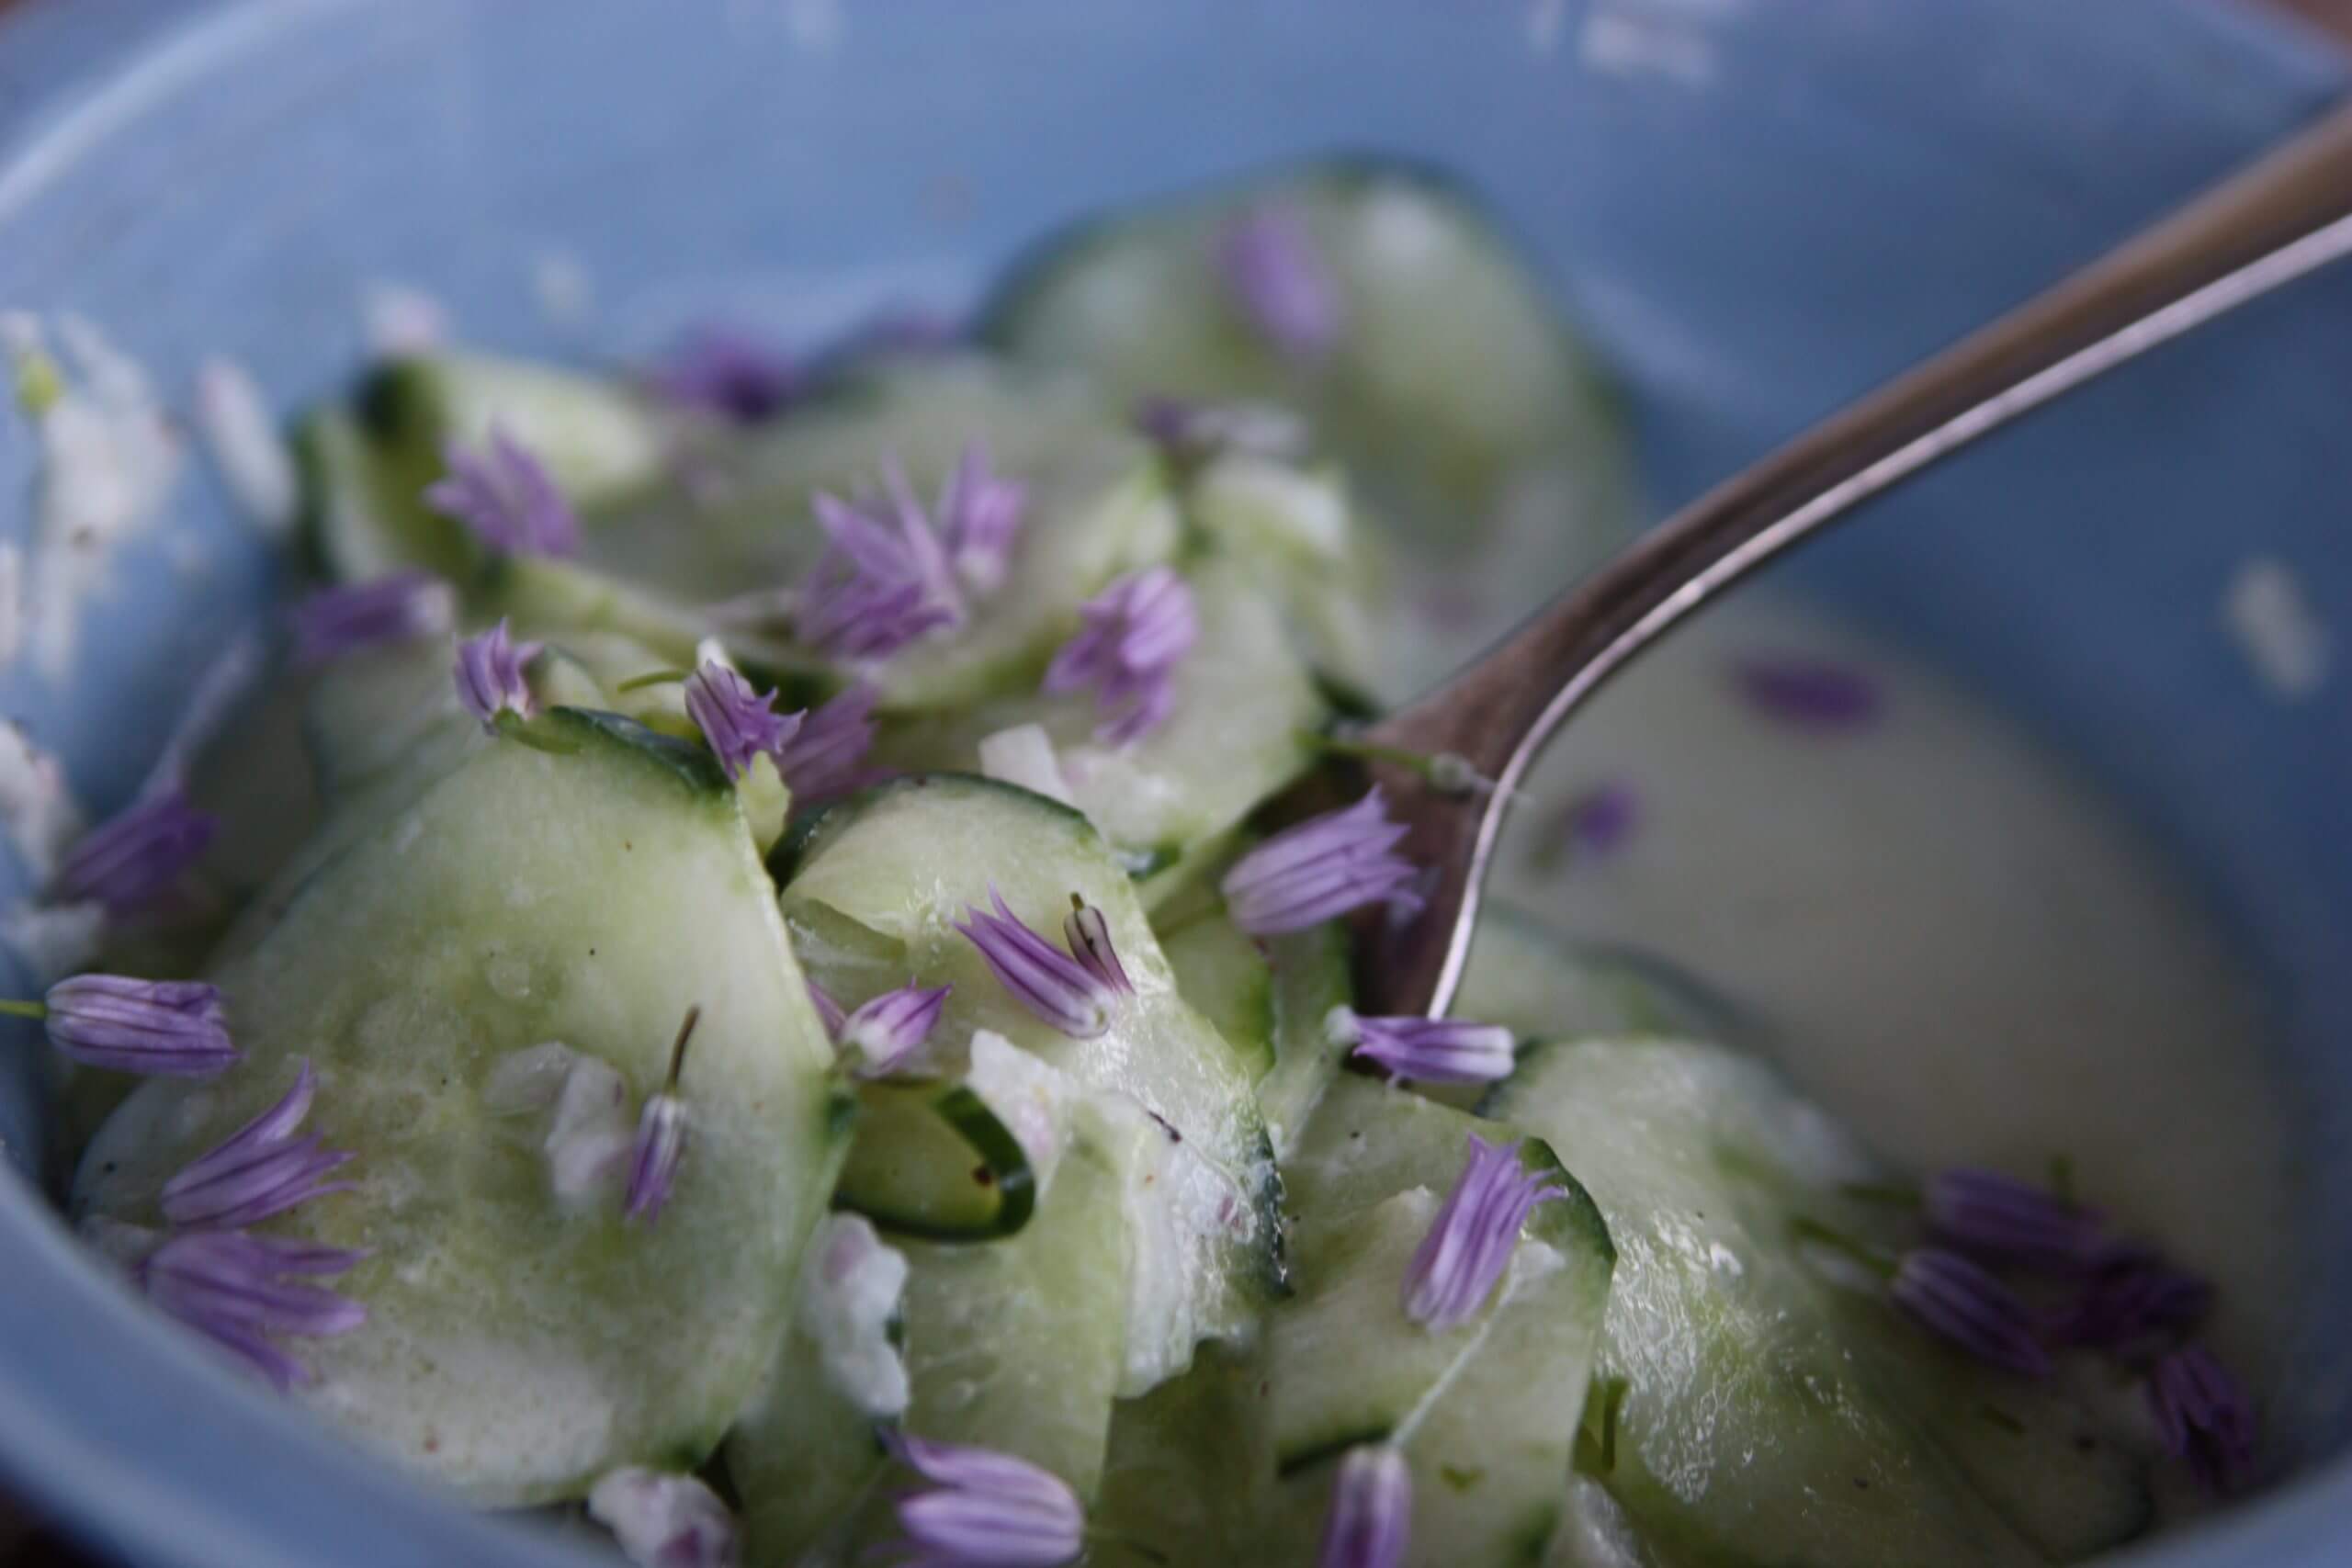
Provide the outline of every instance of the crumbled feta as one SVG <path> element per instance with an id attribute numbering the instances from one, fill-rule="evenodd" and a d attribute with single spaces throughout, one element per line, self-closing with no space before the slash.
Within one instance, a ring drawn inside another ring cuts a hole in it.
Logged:
<path id="1" fill-rule="evenodd" d="M 2324 682 L 2330 663 L 2332 640 L 2328 627 L 2316 615 L 2294 573 L 2280 560 L 2267 556 L 2250 558 L 2238 569 L 2226 588 L 2222 607 L 2222 623 L 2263 685 L 2280 700 L 2294 701 L 2311 697 Z"/>
<path id="2" fill-rule="evenodd" d="M 1060 767 L 1052 740 L 1041 726 L 1032 723 L 1008 728 L 984 737 L 978 745 L 980 768 L 984 776 L 1020 786 L 1068 806 L 1074 804 L 1072 793 Z"/>
<path id="3" fill-rule="evenodd" d="M 270 538 L 283 537 L 293 526 L 299 508 L 299 481 L 292 457 L 252 376 L 236 361 L 215 357 L 199 367 L 196 384 L 196 419 L 226 486 L 250 522 Z"/>
<path id="4" fill-rule="evenodd" d="M 85 817 L 74 798 L 62 766 L 54 755 L 35 744 L 15 723 L 0 719 L 0 821 L 35 884 L 45 884 L 53 874 L 63 853 L 85 829 Z"/>
<path id="5" fill-rule="evenodd" d="M 820 1350 L 828 1379 L 837 1391 L 865 1413 L 878 1417 L 899 1415 L 906 1408 L 910 1390 L 903 1359 L 891 1340 L 891 1328 L 899 1316 L 908 1272 L 905 1256 L 881 1241 L 870 1223 L 859 1215 L 836 1213 L 821 1221 L 809 1244 L 802 1271 L 799 1306 L 801 1325 Z"/>

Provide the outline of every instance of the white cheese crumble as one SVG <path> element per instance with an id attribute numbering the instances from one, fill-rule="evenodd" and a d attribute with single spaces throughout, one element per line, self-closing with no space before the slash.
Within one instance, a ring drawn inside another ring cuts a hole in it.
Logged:
<path id="1" fill-rule="evenodd" d="M 2267 691 L 2284 701 L 2299 701 L 2313 695 L 2326 681 L 2332 653 L 2330 630 L 2315 613 L 2294 573 L 2281 560 L 2267 556 L 2247 559 L 2233 574 L 2223 594 L 2222 623 Z"/>
<path id="2" fill-rule="evenodd" d="M 224 483 L 249 522 L 269 538 L 282 538 L 292 528 L 299 508 L 299 479 L 290 451 L 280 437 L 256 381 L 242 365 L 225 357 L 208 358 L 197 374 L 195 396 L 196 419 Z"/>
<path id="3" fill-rule="evenodd" d="M 36 886 L 52 877 L 64 852 L 85 829 L 85 819 L 56 757 L 36 744 L 13 722 L 0 721 L 0 822 Z"/>
<path id="4" fill-rule="evenodd" d="M 54 322 L 74 373 L 39 418 L 41 465 L 37 494 L 34 550 L 26 564 L 25 627 L 39 670 L 53 682 L 71 672 L 84 609 L 110 590 L 113 562 L 123 543 L 146 531 L 159 519 L 180 471 L 182 443 L 143 369 L 83 318 L 66 314 Z M 27 330 L 20 320 L 10 327 L 10 344 L 23 354 Z"/>
<path id="5" fill-rule="evenodd" d="M 418 355 L 440 346 L 450 337 L 450 322 L 444 306 L 432 296 L 407 285 L 387 280 L 369 283 L 363 291 L 360 307 L 365 344 L 377 356 L 396 357 Z"/>
<path id="6" fill-rule="evenodd" d="M 980 739 L 978 750 L 981 773 L 987 777 L 1023 787 L 1068 806 L 1074 806 L 1073 795 L 1064 775 L 1051 739 L 1040 725 L 1030 723 L 995 732 Z"/>
<path id="7" fill-rule="evenodd" d="M 905 1256 L 881 1241 L 869 1222 L 855 1214 L 835 1213 L 822 1220 L 809 1243 L 802 1270 L 799 1304 L 800 1325 L 819 1348 L 828 1380 L 837 1392 L 867 1415 L 879 1417 L 902 1414 L 911 1393 L 903 1359 L 889 1335 L 899 1314 L 909 1268 Z"/>

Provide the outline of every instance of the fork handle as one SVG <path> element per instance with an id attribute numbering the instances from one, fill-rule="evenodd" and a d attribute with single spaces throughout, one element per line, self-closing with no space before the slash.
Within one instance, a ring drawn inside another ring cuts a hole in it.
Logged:
<path id="1" fill-rule="evenodd" d="M 1630 659 L 1710 598 L 1858 506 L 1995 429 L 2147 351 L 2352 251 L 2352 107 L 2338 107 L 2267 155 L 2061 283 L 1861 399 L 1697 500 L 1543 608 L 1477 660 L 1377 725 L 1371 739 L 1406 750 L 1458 753 L 1498 786 L 1480 808 L 1420 816 L 1409 851 L 1445 869 L 1424 918 L 1453 921 L 1451 942 L 1396 942 L 1397 966 L 1373 965 L 1388 1011 L 1443 1010 L 1467 954 L 1470 916 L 1510 795 L 1557 726 Z M 1392 788 L 1418 787 L 1391 773 Z"/>

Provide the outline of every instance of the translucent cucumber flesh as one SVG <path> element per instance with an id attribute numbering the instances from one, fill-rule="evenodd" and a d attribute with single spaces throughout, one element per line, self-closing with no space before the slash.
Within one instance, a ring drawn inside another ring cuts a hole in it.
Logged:
<path id="1" fill-rule="evenodd" d="M 461 765 L 316 869 L 267 932 L 214 975 L 233 1002 L 243 1065 L 219 1081 L 149 1080 L 107 1125 L 84 1162 L 76 1212 L 150 1224 L 162 1179 L 283 1093 L 296 1055 L 312 1060 L 322 1083 L 310 1128 L 355 1153 L 356 1191 L 309 1202 L 269 1228 L 374 1252 L 340 1284 L 370 1310 L 365 1332 L 299 1345 L 321 1378 L 303 1399 L 349 1436 L 482 1504 L 506 1506 L 571 1497 L 613 1465 L 695 1463 L 709 1452 L 780 1350 L 798 1250 L 828 1192 L 839 1150 L 825 1043 L 731 793 L 706 757 L 615 722 L 556 714 L 542 721 L 571 750 L 560 756 L 484 737 Z M 694 1123 L 673 1200 L 656 1228 L 625 1223 L 616 1190 L 590 1204 L 559 1200 L 542 1151 L 546 1116 L 492 1107 L 488 1084 L 508 1055 L 552 1039 L 611 1065 L 637 1097 L 658 1089 L 681 1019 L 702 1009 L 682 1087 Z"/>
<path id="2" fill-rule="evenodd" d="M 1211 849 L 1257 805 L 1306 770 L 1314 756 L 1307 740 L 1330 716 L 1324 699 L 1291 646 L 1277 613 L 1239 561 L 1212 558 L 1188 568 L 1200 622 L 1200 637 L 1174 672 L 1175 705 L 1168 720 L 1128 744 L 1106 742 L 1094 734 L 1102 718 L 1090 694 L 1047 697 L 1030 691 L 935 720 L 911 722 L 887 731 L 876 752 L 884 761 L 910 769 L 976 769 L 983 738 L 1020 725 L 1037 724 L 1046 730 L 1072 799 L 1130 868 L 1167 866 Z"/>
<path id="3" fill-rule="evenodd" d="M 1462 1168 L 1474 1134 L 1494 1141 L 1513 1135 L 1458 1111 L 1351 1075 L 1328 1094 L 1291 1165 L 1302 1201 L 1293 1259 L 1297 1295 L 1270 1314 L 1268 1350 L 1277 1453 L 1283 1472 L 1268 1562 L 1303 1561 L 1320 1531 L 1337 1460 L 1349 1447 L 1372 1440 L 1399 1443 L 1413 1472 L 1415 1524 L 1408 1562 L 1429 1564 L 1538 1562 L 1562 1515 L 1563 1489 L 1599 1343 L 1614 1257 L 1589 1199 L 1539 1141 L 1521 1140 L 1521 1163 L 1562 1188 L 1564 1196 L 1539 1206 L 1496 1294 L 1470 1325 L 1436 1335 L 1403 1314 L 1401 1292 L 1411 1261 Z"/>
<path id="4" fill-rule="evenodd" d="M 1080 1145 L 1064 1162 L 1032 1222 L 1018 1235 L 980 1245 L 906 1244 L 910 1269 L 904 1308 L 907 1367 L 913 1389 L 906 1429 L 932 1439 L 990 1447 L 1047 1468 L 1091 1499 L 1101 1478 L 1115 1388 L 1123 1376 L 1122 1300 L 1125 1225 L 1120 1178 L 1093 1149 Z"/>
<path id="5" fill-rule="evenodd" d="M 1986 1368 L 1962 1365 L 1882 1303 L 1826 1277 L 1802 1253 L 1790 1224 L 1800 1213 L 1846 1226 L 1840 1185 L 1878 1174 L 1849 1139 L 1758 1066 L 1709 1047 L 1663 1041 L 1585 1041 L 1536 1047 L 1484 1109 L 1545 1137 L 1587 1173 L 1620 1249 L 1601 1371 L 1626 1379 L 1614 1469 L 1599 1478 L 1669 1560 L 1697 1562 L 2032 1562 L 2062 1545 L 2067 1557 L 2127 1539 L 2146 1524 L 2146 1491 L 2137 1466 L 2103 1440 L 2080 1449 L 2087 1414 L 2060 1390 L 2037 1387 Z M 2007 1432 L 1986 1405 L 2023 1429 Z"/>
<path id="6" fill-rule="evenodd" d="M 1102 1130 L 1139 1202 L 1154 1212 L 1136 1218 L 1136 1232 L 1182 1247 L 1188 1257 L 1169 1279 L 1181 1300 L 1148 1303 L 1170 1311 L 1170 1337 L 1131 1337 L 1125 1393 L 1141 1393 L 1186 1362 L 1193 1338 L 1242 1331 L 1280 1268 L 1272 1155 L 1250 1086 L 1249 1061 L 1182 998 L 1125 873 L 1078 814 L 1016 787 L 956 775 L 931 775 L 891 784 L 829 811 L 799 843 L 782 902 L 796 942 L 818 978 L 838 996 L 868 995 L 912 978 L 954 987 L 934 1035 L 952 1073 L 954 1050 L 985 1028 L 1058 1068 L 1105 1102 L 1105 1117 L 1132 1107 L 1134 1125 Z M 1135 994 L 1116 998 L 1105 1033 L 1074 1040 L 1038 1020 L 1004 988 L 956 926 L 973 907 L 988 908 L 992 886 L 1020 919 L 1057 943 L 1073 893 L 1103 913 Z M 1153 1190 L 1181 1175 L 1216 1184 L 1207 1217 L 1172 1208 L 1199 1197 L 1190 1179 Z M 1168 1264 L 1156 1249 L 1136 1247 L 1136 1269 Z M 1182 1155 L 1165 1152 L 1170 1128 L 1181 1134 Z"/>

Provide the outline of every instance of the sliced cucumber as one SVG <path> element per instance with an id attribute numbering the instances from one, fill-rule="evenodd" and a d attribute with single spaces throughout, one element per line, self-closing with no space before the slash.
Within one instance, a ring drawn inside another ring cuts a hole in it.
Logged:
<path id="1" fill-rule="evenodd" d="M 1290 1169 L 1300 1171 L 1294 1269 L 1298 1295 L 1271 1314 L 1268 1347 L 1276 1450 L 1284 1475 L 1274 1537 L 1294 1553 L 1266 1561 L 1304 1561 L 1321 1528 L 1336 1459 L 1360 1442 L 1397 1442 L 1414 1473 L 1413 1563 L 1537 1563 L 1560 1518 L 1562 1493 L 1599 1342 L 1614 1258 L 1609 1236 L 1591 1201 L 1539 1139 L 1520 1141 L 1521 1164 L 1565 1189 L 1566 1195 L 1538 1207 L 1496 1299 L 1470 1324 L 1440 1335 L 1405 1316 L 1400 1299 L 1408 1267 L 1466 1159 L 1469 1137 L 1511 1135 L 1458 1111 L 1351 1075 L 1327 1095 Z"/>
<path id="2" fill-rule="evenodd" d="M 1060 1069 L 1093 1097 L 1097 1133 L 1129 1188 L 1129 1332 L 1123 1394 L 1139 1393 L 1185 1366 L 1195 1339 L 1241 1332 L 1280 1275 L 1276 1183 L 1264 1125 L 1250 1090 L 1250 1061 L 1182 998 L 1125 873 L 1080 814 L 1023 790 L 971 776 L 941 774 L 902 780 L 829 808 L 784 849 L 784 913 L 810 971 L 837 997 L 870 995 L 912 977 L 954 987 L 927 1052 L 950 1075 L 975 1031 L 993 1031 Z M 1136 994 L 1118 999 L 1109 1032 L 1092 1040 L 1071 1040 L 1036 1020 L 997 981 L 956 925 L 972 907 L 987 908 L 992 886 L 1019 917 L 1057 941 L 1073 893 L 1102 912 Z M 1196 1177 L 1216 1188 L 1202 1214 Z"/>
<path id="3" fill-rule="evenodd" d="M 1510 1028 L 1523 1040 L 1652 1034 L 1720 1037 L 1724 1032 L 1752 1032 L 1755 1026 L 1736 1006 L 1664 960 L 1574 943 L 1536 917 L 1506 905 L 1493 904 L 1484 910 L 1453 1011 Z"/>
<path id="4" fill-rule="evenodd" d="M 1123 1401 L 1114 1408 L 1101 1494 L 1092 1519 L 1109 1557 L 1118 1551 L 1117 1542 L 1136 1542 L 1157 1551 L 1173 1564 L 1250 1563 L 1263 1546 L 1263 1520 L 1276 1473 L 1267 1403 L 1271 1390 L 1262 1348 L 1210 1344 L 1200 1347 L 1191 1370 L 1138 1399 Z"/>
<path id="5" fill-rule="evenodd" d="M 990 1447 L 1047 1468 L 1091 1499 L 1101 1478 L 1115 1387 L 1121 1380 L 1125 1224 L 1122 1178 L 1090 1144 L 1073 1145 L 1033 1221 L 1019 1235 L 980 1245 L 907 1244 L 910 1267 L 904 1311 L 907 1368 L 914 1392 L 904 1421 L 908 1430 L 933 1439 Z"/>
<path id="6" fill-rule="evenodd" d="M 723 1456 L 739 1498 L 748 1558 L 753 1564 L 790 1564 L 846 1555 L 854 1517 L 887 1466 L 887 1453 L 866 1389 L 851 1386 L 840 1376 L 825 1344 L 828 1303 L 821 1294 L 840 1285 L 817 1272 L 828 1267 L 827 1244 L 865 1240 L 838 1228 L 852 1223 L 836 1216 L 820 1224 L 805 1259 L 794 1321 L 783 1355 L 764 1387 L 727 1438 Z M 903 1344 L 903 1274 L 896 1338 Z"/>
<path id="7" fill-rule="evenodd" d="M 969 602 L 964 624 L 900 649 L 866 672 L 880 690 L 884 712 L 925 712 L 1033 690 L 1055 648 L 1077 628 L 1077 606 L 1124 569 L 1165 558 L 1177 544 L 1182 525 L 1166 481 L 1145 445 L 1065 378 L 1014 372 L 974 355 L 892 364 L 852 377 L 820 402 L 763 431 L 707 453 L 700 502 L 676 496 L 599 524 L 586 543 L 590 562 L 648 591 L 692 604 L 793 585 L 817 562 L 826 542 L 813 517 L 812 497 L 821 490 L 846 500 L 872 490 L 894 460 L 927 503 L 971 442 L 987 447 L 994 468 L 1026 486 L 1024 515 L 1003 583 Z M 790 629 L 780 615 L 763 629 L 780 638 Z"/>
<path id="8" fill-rule="evenodd" d="M 1012 1235 L 1027 1224 L 1035 1207 L 1036 1180 L 1022 1142 L 979 1095 L 964 1084 L 875 1084 L 863 1088 L 858 1128 L 834 1200 L 899 1235 L 946 1240 L 978 1240 Z"/>
<path id="9" fill-rule="evenodd" d="M 1250 1055 L 1259 1100 L 1277 1157 L 1287 1159 L 1328 1085 L 1340 1069 L 1348 1047 L 1334 1043 L 1326 1025 L 1332 1010 L 1352 999 L 1349 947 L 1344 930 L 1333 924 L 1262 939 L 1242 933 L 1218 908 L 1180 914 L 1161 940 L 1184 997 L 1213 1021 L 1227 1039 Z"/>
<path id="10" fill-rule="evenodd" d="M 266 935 L 214 973 L 233 1008 L 243 1065 L 220 1080 L 149 1080 L 106 1126 L 81 1167 L 77 1212 L 151 1224 L 164 1179 L 283 1093 L 296 1055 L 312 1059 L 321 1080 L 311 1128 L 352 1151 L 357 1191 L 308 1203 L 271 1227 L 374 1255 L 341 1282 L 370 1313 L 361 1332 L 298 1346 L 321 1374 L 301 1399 L 356 1439 L 486 1506 L 571 1498 L 617 1464 L 693 1465 L 707 1454 L 781 1350 L 799 1249 L 830 1190 L 842 1143 L 826 1044 L 732 792 L 708 756 L 617 719 L 561 710 L 536 721 L 561 754 L 484 738 L 459 766 L 314 869 Z M 544 1118 L 495 1109 L 486 1089 L 503 1059 L 551 1039 L 610 1065 L 640 1098 L 660 1089 L 681 1018 L 702 1009 L 682 1083 L 693 1129 L 673 1200 L 654 1227 L 624 1222 L 619 1198 L 584 1207 L 558 1201 L 543 1152 Z"/>
<path id="11" fill-rule="evenodd" d="M 379 446 L 351 414 L 332 405 L 309 414 L 293 432 L 292 446 L 302 481 L 305 533 L 319 565 L 329 577 L 348 581 L 363 581 L 416 565 L 453 578 L 470 569 L 476 550 L 459 525 L 434 514 L 421 503 L 422 491 L 441 471 L 437 455 L 395 451 Z"/>
<path id="12" fill-rule="evenodd" d="M 536 457 L 575 507 L 585 513 L 611 507 L 665 481 L 678 426 L 660 403 L 620 378 L 474 353 L 443 352 L 385 363 L 371 374 L 356 396 L 357 412 L 372 438 L 390 452 L 419 457 L 424 466 L 437 472 L 446 443 L 480 447 L 499 429 Z"/>
<path id="13" fill-rule="evenodd" d="M 1758 1064 L 1710 1047 L 1676 1042 L 1584 1040 L 1532 1046 L 1482 1109 L 1547 1138 L 1586 1169 L 1621 1252 L 1601 1370 L 1626 1382 L 1613 1466 L 1599 1479 L 1667 1558 L 1701 1563 L 2036 1562 L 2057 1542 L 2067 1558 L 2128 1539 L 2145 1525 L 2149 1503 L 2140 1468 L 2106 1441 L 2076 1450 L 2089 1416 L 2067 1395 L 1982 1367 L 1958 1368 L 1939 1344 L 1815 1268 L 1791 1228 L 1798 1215 L 1856 1230 L 1872 1223 L 1840 1199 L 1844 1186 L 1881 1176 L 1849 1136 Z"/>
<path id="14" fill-rule="evenodd" d="M 1083 367 L 1123 404 L 1154 394 L 1221 400 L 1266 399 L 1298 406 L 1351 472 L 1364 475 L 1383 504 L 1437 537 L 1456 540 L 1494 513 L 1519 469 L 1562 457 L 1615 467 L 1613 423 L 1589 362 L 1563 328 L 1544 291 L 1484 212 L 1458 189 L 1405 166 L 1365 163 L 1291 172 L 1104 220 L 1056 241 L 1012 278 L 985 313 L 984 336 L 1034 363 Z M 1226 288 L 1216 256 L 1227 223 L 1258 209 L 1280 209 L 1301 221 L 1340 296 L 1343 332 L 1329 358 L 1306 367 L 1284 360 L 1253 331 Z"/>
<path id="15" fill-rule="evenodd" d="M 1341 478 L 1329 468 L 1306 469 L 1253 454 L 1229 454 L 1213 459 L 1186 479 L 1182 493 L 1187 520 L 1253 566 L 1259 581 L 1279 600 L 1290 628 L 1318 674 L 1363 686 L 1375 682 L 1384 665 L 1378 647 L 1384 629 L 1374 608 L 1386 601 L 1390 587 L 1378 537 L 1353 511 Z"/>
<path id="16" fill-rule="evenodd" d="M 1025 694 L 933 719 L 894 726 L 877 744 L 877 760 L 907 770 L 976 769 L 983 739 L 1021 725 L 1039 725 L 1050 739 L 1072 804 L 1087 816 L 1134 874 L 1161 872 L 1217 844 L 1258 803 L 1303 772 L 1314 759 L 1306 739 L 1330 716 L 1319 691 L 1293 650 L 1279 615 L 1239 559 L 1212 558 L 1189 568 L 1200 621 L 1200 638 L 1175 675 L 1176 703 L 1167 721 L 1124 747 L 1094 739 L 1099 716 L 1090 697 Z"/>

